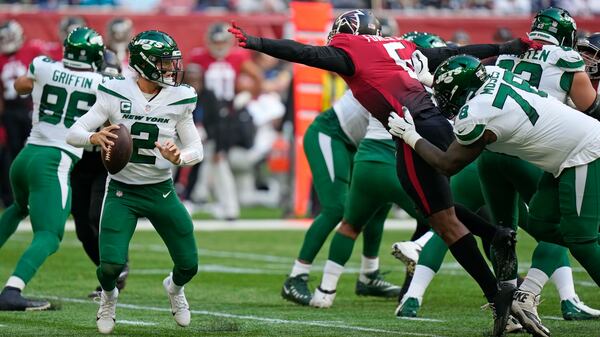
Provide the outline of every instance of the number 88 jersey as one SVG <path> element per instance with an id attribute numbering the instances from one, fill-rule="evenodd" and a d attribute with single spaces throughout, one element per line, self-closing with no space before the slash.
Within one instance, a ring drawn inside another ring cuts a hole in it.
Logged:
<path id="1" fill-rule="evenodd" d="M 27 77 L 34 81 L 32 94 L 33 106 L 32 120 L 33 124 L 27 143 L 36 145 L 58 147 L 80 158 L 84 149 L 74 147 L 66 143 L 67 130 L 74 124 L 77 119 L 88 111 L 95 102 L 97 89 L 103 78 L 100 74 L 88 71 L 76 71 L 65 67 L 62 62 L 57 62 L 45 56 L 39 56 L 34 58 L 28 69 Z"/>
<path id="2" fill-rule="evenodd" d="M 564 47 L 553 45 L 544 45 L 542 49 L 538 50 L 531 49 L 521 56 L 509 55 L 501 55 L 497 58 L 496 65 L 513 73 L 526 80 L 529 84 L 546 92 L 560 101 L 566 104 L 573 79 L 574 73 L 585 71 L 585 65 L 583 59 L 578 52 L 568 47 Z"/>

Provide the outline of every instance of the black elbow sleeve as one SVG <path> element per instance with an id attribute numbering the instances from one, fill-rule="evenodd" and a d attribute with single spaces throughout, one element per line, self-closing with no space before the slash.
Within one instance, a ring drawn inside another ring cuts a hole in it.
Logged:
<path id="1" fill-rule="evenodd" d="M 584 113 L 599 120 L 600 120 L 600 96 L 597 96 L 596 98 L 589 108 L 584 111 Z"/>

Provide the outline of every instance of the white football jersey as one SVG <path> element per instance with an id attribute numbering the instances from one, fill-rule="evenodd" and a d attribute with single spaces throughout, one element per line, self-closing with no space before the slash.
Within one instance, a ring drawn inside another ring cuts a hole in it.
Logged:
<path id="1" fill-rule="evenodd" d="M 355 98 L 350 90 L 347 90 L 339 100 L 334 103 L 333 108 L 338 118 L 341 127 L 345 134 L 349 137 L 352 142 L 356 145 L 363 139 L 365 135 L 370 114 Z"/>
<path id="2" fill-rule="evenodd" d="M 28 144 L 57 147 L 66 151 L 80 158 L 84 149 L 75 147 L 66 143 L 67 130 L 74 124 L 77 119 L 88 111 L 96 101 L 96 93 L 98 86 L 102 81 L 103 76 L 97 73 L 86 71 L 77 71 L 64 67 L 62 62 L 55 61 L 45 56 L 37 56 L 30 65 L 27 76 L 34 81 L 32 96 L 33 103 L 32 124 L 32 130 L 27 140 Z"/>
<path id="3" fill-rule="evenodd" d="M 194 89 L 186 85 L 175 87 L 166 86 L 153 98 L 148 101 L 136 83 L 134 78 L 128 77 L 123 79 L 113 79 L 98 86 L 98 99 L 94 109 L 98 109 L 100 113 L 108 117 L 111 124 L 124 124 L 130 132 L 133 140 L 133 152 L 130 160 L 123 170 L 109 177 L 120 182 L 137 185 L 157 183 L 170 179 L 172 165 L 168 160 L 164 159 L 155 145 L 156 140 L 162 144 L 167 140 L 173 140 L 177 138 L 177 126 L 185 124 L 193 125 L 192 114 L 197 102 L 197 95 Z"/>
<path id="4" fill-rule="evenodd" d="M 581 72 L 585 71 L 585 67 L 584 60 L 578 52 L 570 48 L 553 45 L 544 45 L 542 49 L 538 50 L 530 50 L 521 56 L 511 55 L 501 55 L 497 58 L 496 65 L 502 68 L 510 71 L 526 80 L 531 85 L 543 90 L 563 103 L 567 103 L 567 100 L 575 72 Z"/>
<path id="5" fill-rule="evenodd" d="M 521 78 L 499 67 L 486 67 L 489 77 L 472 99 L 463 106 L 455 120 L 454 129 L 458 142 L 464 145 L 471 144 L 481 137 L 485 130 L 491 130 L 497 137 L 497 141 L 486 146 L 489 150 L 515 156 L 527 161 L 556 176 L 565 168 L 586 164 L 600 158 L 600 122 L 560 102 L 555 98 L 530 86 Z"/>

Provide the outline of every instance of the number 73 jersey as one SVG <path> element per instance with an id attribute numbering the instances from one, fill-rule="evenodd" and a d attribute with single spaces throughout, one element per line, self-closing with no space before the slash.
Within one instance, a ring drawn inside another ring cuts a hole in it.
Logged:
<path id="1" fill-rule="evenodd" d="M 557 177 L 565 168 L 583 165 L 600 158 L 600 122 L 562 103 L 545 92 L 537 89 L 511 72 L 495 66 L 488 66 L 486 69 L 489 77 L 484 84 L 460 110 L 455 120 L 454 131 L 459 143 L 465 145 L 472 144 L 482 136 L 485 130 L 490 130 L 497 136 L 497 140 L 485 147 L 492 151 L 516 156 L 535 165 Z"/>
<path id="2" fill-rule="evenodd" d="M 34 81 L 32 99 L 34 104 L 32 118 L 33 125 L 27 143 L 36 145 L 57 147 L 81 158 L 83 149 L 72 146 L 66 143 L 67 130 L 74 124 L 76 120 L 88 111 L 96 101 L 96 91 L 103 78 L 100 74 L 87 71 L 75 71 L 64 67 L 62 62 L 57 62 L 45 56 L 37 56 L 29 66 L 27 76 Z"/>
<path id="3" fill-rule="evenodd" d="M 123 183 L 136 185 L 149 184 L 162 182 L 171 178 L 171 163 L 162 157 L 155 145 L 157 141 L 162 144 L 167 140 L 174 140 L 179 138 L 185 147 L 187 139 L 177 131 L 183 129 L 196 131 L 191 114 L 195 108 L 197 100 L 197 95 L 194 89 L 186 85 L 175 87 L 163 87 L 159 93 L 149 101 L 140 90 L 134 78 L 129 77 L 122 79 L 112 79 L 98 86 L 97 102 L 90 112 L 95 114 L 99 113 L 107 117 L 111 124 L 124 124 L 130 132 L 133 140 L 133 149 L 131 159 L 124 169 L 110 177 Z"/>

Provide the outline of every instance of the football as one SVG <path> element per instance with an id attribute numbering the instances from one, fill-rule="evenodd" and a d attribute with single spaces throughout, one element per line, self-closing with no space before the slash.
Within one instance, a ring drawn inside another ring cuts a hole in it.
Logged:
<path id="1" fill-rule="evenodd" d="M 130 159 L 132 152 L 132 138 L 126 126 L 122 124 L 119 124 L 119 129 L 110 131 L 118 136 L 118 138 L 113 140 L 114 144 L 115 145 L 109 146 L 108 151 L 101 150 L 102 161 L 105 167 L 110 174 L 115 174 L 122 170 L 126 166 Z"/>

